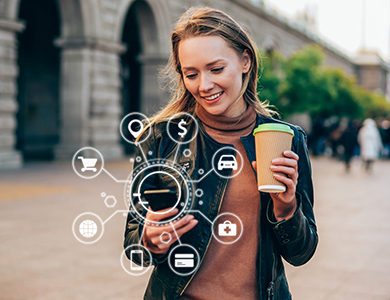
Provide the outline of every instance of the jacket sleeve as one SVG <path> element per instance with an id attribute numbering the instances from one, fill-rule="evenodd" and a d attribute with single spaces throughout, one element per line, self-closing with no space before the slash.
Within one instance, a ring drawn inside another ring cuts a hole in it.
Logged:
<path id="1" fill-rule="evenodd" d="M 296 138 L 294 137 L 292 150 L 299 155 L 298 166 L 298 183 L 296 189 L 297 209 L 293 216 L 288 219 L 277 222 L 273 216 L 273 204 L 272 199 L 268 202 L 267 213 L 268 220 L 272 225 L 274 234 L 277 242 L 277 246 L 284 259 L 294 266 L 299 266 L 304 264 L 309 261 L 314 254 L 318 243 L 318 238 L 313 209 L 314 198 L 312 177 L 310 160 L 306 143 L 306 135 L 302 129 L 298 128 L 295 132 Z"/>

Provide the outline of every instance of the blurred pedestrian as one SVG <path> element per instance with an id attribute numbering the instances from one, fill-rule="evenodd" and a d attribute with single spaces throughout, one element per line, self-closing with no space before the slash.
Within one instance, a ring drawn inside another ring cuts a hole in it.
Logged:
<path id="1" fill-rule="evenodd" d="M 340 121 L 338 117 L 330 117 L 325 123 L 327 133 L 326 134 L 326 149 L 325 153 L 330 156 L 334 158 L 339 158 L 339 154 L 337 150 L 337 149 L 340 144 L 340 139 L 342 132 L 342 128 L 340 128 Z"/>
<path id="2" fill-rule="evenodd" d="M 370 172 L 372 168 L 373 161 L 379 158 L 380 152 L 383 148 L 381 138 L 377 127 L 374 120 L 370 119 L 366 119 L 363 123 L 363 125 L 358 134 L 358 140 L 360 147 L 360 152 L 366 172 Z"/>
<path id="3" fill-rule="evenodd" d="M 349 172 L 350 168 L 350 162 L 352 157 L 353 157 L 355 149 L 358 143 L 357 140 L 357 132 L 353 124 L 352 120 L 350 120 L 346 128 L 342 134 L 340 140 L 340 142 L 344 149 L 343 158 L 346 167 L 346 171 Z"/>
<path id="4" fill-rule="evenodd" d="M 381 136 L 384 148 L 384 150 L 382 154 L 383 157 L 390 158 L 390 120 L 389 120 L 386 119 L 381 122 L 380 131 Z"/>
<path id="5" fill-rule="evenodd" d="M 311 148 L 313 156 L 317 156 L 322 154 L 325 150 L 325 141 L 326 137 L 324 125 L 324 120 L 320 118 L 316 118 L 313 123 L 312 132 L 309 138 L 309 147 Z"/>

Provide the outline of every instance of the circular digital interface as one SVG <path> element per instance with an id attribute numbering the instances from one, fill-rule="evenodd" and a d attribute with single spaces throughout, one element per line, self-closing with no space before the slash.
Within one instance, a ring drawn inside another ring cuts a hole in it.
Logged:
<path id="1" fill-rule="evenodd" d="M 125 203 L 129 208 L 131 214 L 142 224 L 145 220 L 146 211 L 150 211 L 151 213 L 160 214 L 149 209 L 149 204 L 143 196 L 143 192 L 148 189 L 148 181 L 155 181 L 155 180 L 166 183 L 169 186 L 162 186 L 161 189 L 170 189 L 176 191 L 177 201 L 172 209 L 176 208 L 180 211 L 175 216 L 158 221 L 147 221 L 153 226 L 159 226 L 174 222 L 180 219 L 188 213 L 192 206 L 193 201 L 192 184 L 189 178 L 189 176 L 180 163 L 176 164 L 171 161 L 162 159 L 156 159 L 154 160 L 150 160 L 137 166 L 130 175 L 125 186 Z"/>

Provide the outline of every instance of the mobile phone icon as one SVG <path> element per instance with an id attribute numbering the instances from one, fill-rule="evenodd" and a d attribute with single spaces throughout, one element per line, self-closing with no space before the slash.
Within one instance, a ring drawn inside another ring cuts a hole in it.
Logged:
<path id="1" fill-rule="evenodd" d="M 143 268 L 143 254 L 142 250 L 131 250 L 130 255 L 130 261 L 131 259 L 130 266 L 131 270 L 142 270 Z M 133 259 L 133 255 L 138 255 L 141 262 L 141 265 L 139 266 L 135 264 Z"/>

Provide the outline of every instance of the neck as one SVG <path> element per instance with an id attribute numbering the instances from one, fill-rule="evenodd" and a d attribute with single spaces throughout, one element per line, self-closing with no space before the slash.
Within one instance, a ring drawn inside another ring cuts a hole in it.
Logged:
<path id="1" fill-rule="evenodd" d="M 222 131 L 241 130 L 248 127 L 253 125 L 256 120 L 256 113 L 252 107 L 248 106 L 245 111 L 238 115 L 234 117 L 230 117 L 223 115 L 213 115 L 207 112 L 202 106 L 198 105 L 195 112 L 201 121 L 208 126 L 212 128 L 222 130 Z"/>
<path id="2" fill-rule="evenodd" d="M 241 99 L 237 100 L 236 103 L 235 103 L 222 115 L 229 118 L 235 118 L 242 115 L 247 109 L 248 106 L 247 105 L 245 101 L 244 101 L 242 97 Z"/>

